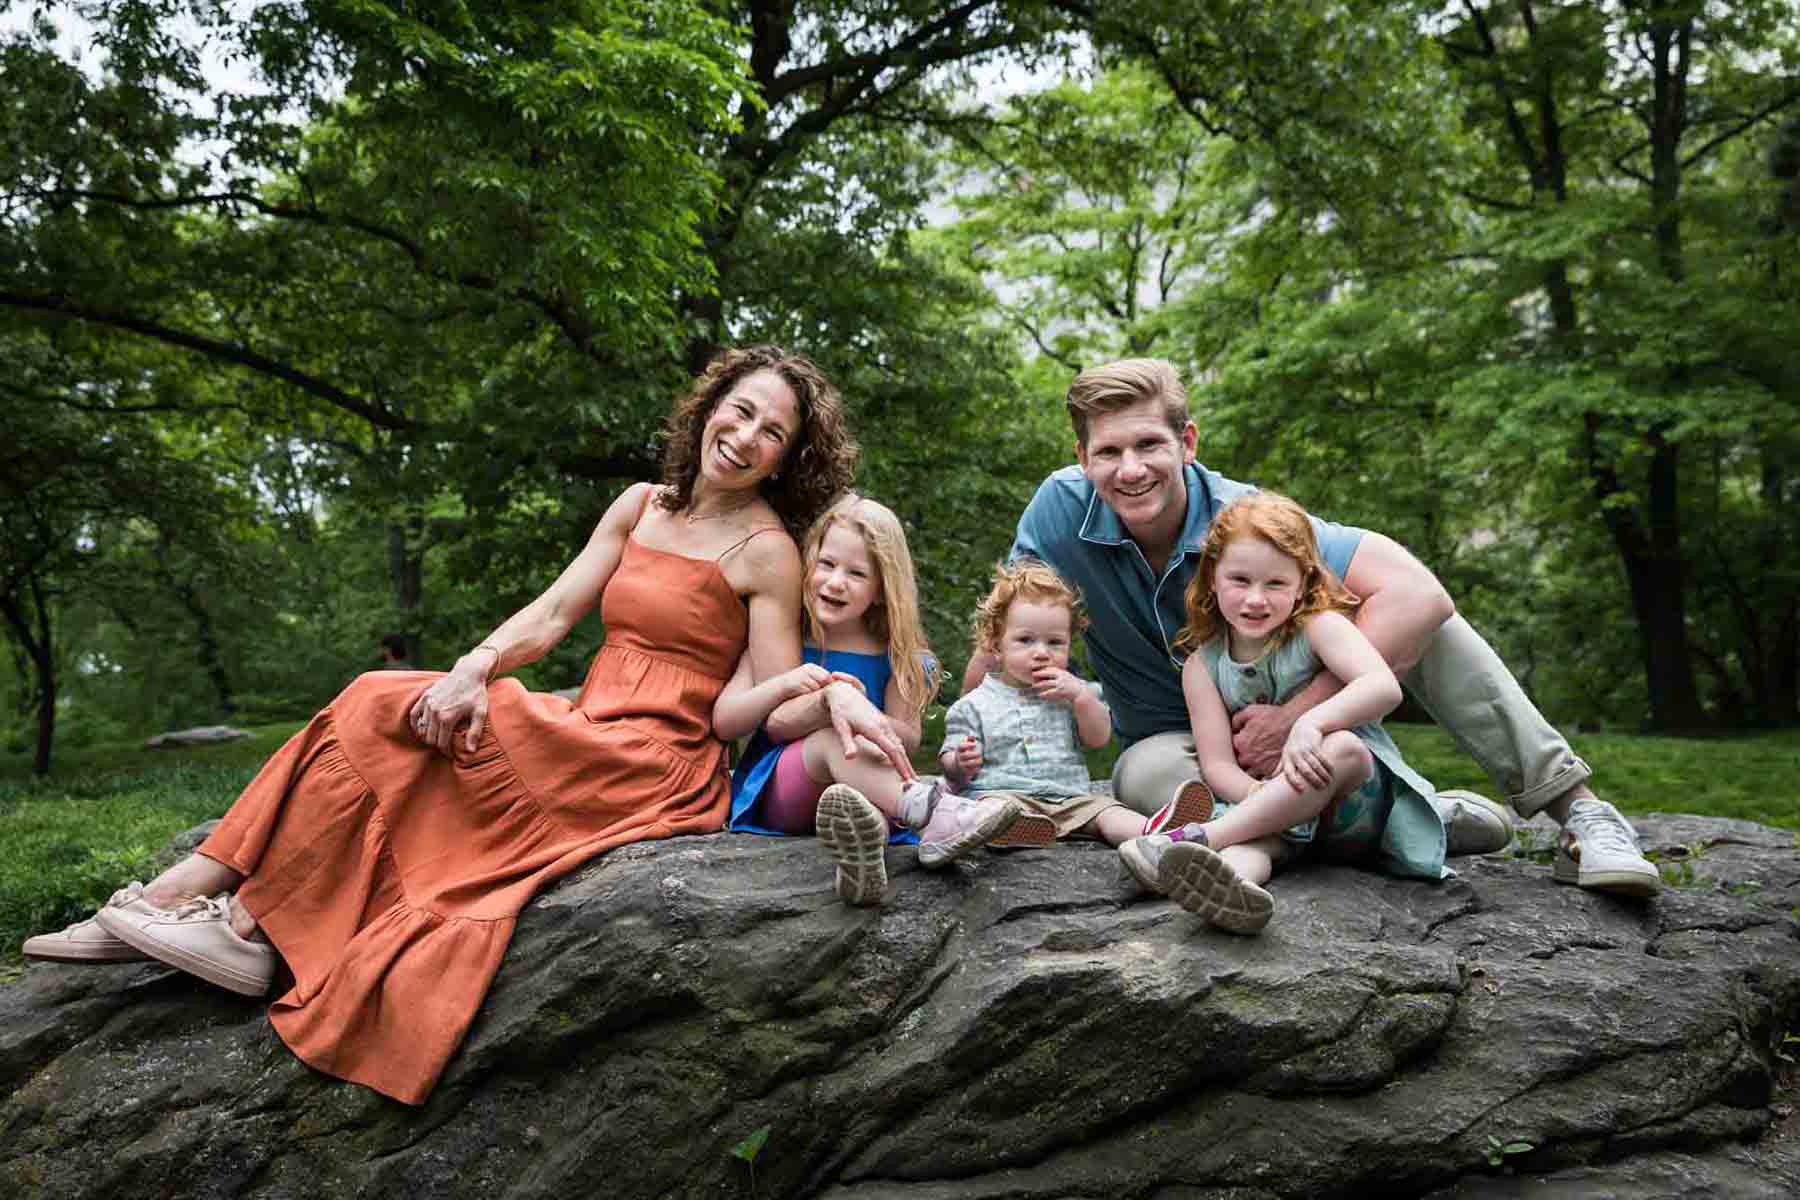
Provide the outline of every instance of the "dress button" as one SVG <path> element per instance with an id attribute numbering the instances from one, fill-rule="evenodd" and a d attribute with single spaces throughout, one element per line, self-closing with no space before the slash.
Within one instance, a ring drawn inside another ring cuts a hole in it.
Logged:
<path id="1" fill-rule="evenodd" d="M 1260 705 L 1269 703 L 1269 697 L 1265 694 L 1258 694 L 1254 699 L 1253 703 Z"/>
<path id="2" fill-rule="evenodd" d="M 1241 671 L 1245 677 L 1254 677 L 1256 674 L 1256 668 L 1253 666 L 1244 666 Z"/>

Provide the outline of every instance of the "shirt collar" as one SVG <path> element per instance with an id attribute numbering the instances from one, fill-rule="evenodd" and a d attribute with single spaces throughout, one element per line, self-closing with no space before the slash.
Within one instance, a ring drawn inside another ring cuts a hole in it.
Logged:
<path id="1" fill-rule="evenodd" d="M 1187 463 L 1183 469 L 1187 500 L 1183 530 L 1177 540 L 1177 547 L 1185 554 L 1197 555 L 1202 547 L 1213 516 L 1214 501 L 1197 464 Z M 1117 547 L 1133 541 L 1116 512 L 1102 501 L 1096 488 L 1091 490 L 1087 511 L 1079 536 L 1083 541 Z"/>

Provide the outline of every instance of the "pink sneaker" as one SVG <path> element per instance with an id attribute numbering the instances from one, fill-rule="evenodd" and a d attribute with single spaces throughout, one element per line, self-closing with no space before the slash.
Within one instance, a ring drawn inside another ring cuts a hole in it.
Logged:
<path id="1" fill-rule="evenodd" d="M 114 962 L 149 961 L 150 957 L 100 927 L 95 917 L 69 925 L 59 932 L 35 935 L 24 940 L 21 950 L 25 957 L 39 960 L 65 962 Z M 134 881 L 113 894 L 108 903 L 109 907 L 140 904 L 144 884 Z"/>
<path id="2" fill-rule="evenodd" d="M 953 806 L 955 831 L 950 837 L 929 841 L 923 840 L 923 829 L 918 850 L 919 866 L 929 869 L 942 867 L 1006 832 L 1024 812 L 1024 806 L 1016 799 L 1009 798 L 1003 801 L 969 799 L 953 796 L 944 796 L 939 803 L 940 812 L 945 806 Z"/>
<path id="3" fill-rule="evenodd" d="M 103 929 L 155 959 L 242 995 L 260 996 L 266 994 L 273 979 L 276 953 L 269 943 L 243 939 L 230 929 L 228 894 L 211 897 L 198 897 L 170 910 L 157 910 L 144 903 L 141 908 L 111 907 L 101 910 L 95 919 Z"/>
<path id="4" fill-rule="evenodd" d="M 39 960 L 65 962 L 111 962 L 150 961 L 148 956 L 100 927 L 96 918 L 92 917 L 68 926 L 59 932 L 35 935 L 25 940 L 20 949 L 25 957 Z M 140 903 L 144 884 L 134 881 L 113 894 L 108 902 L 108 906 L 123 906 Z"/>

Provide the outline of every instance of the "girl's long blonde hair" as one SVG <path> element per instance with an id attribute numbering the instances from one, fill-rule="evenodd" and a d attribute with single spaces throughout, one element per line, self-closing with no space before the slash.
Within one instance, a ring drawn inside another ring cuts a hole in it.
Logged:
<path id="1" fill-rule="evenodd" d="M 868 632 L 886 642 L 890 667 L 903 701 L 921 715 L 936 693 L 943 671 L 930 649 L 922 624 L 914 567 L 901 522 L 888 507 L 851 491 L 832 504 L 808 532 L 804 547 L 804 578 L 810 581 L 825 538 L 834 523 L 843 523 L 860 536 L 877 569 L 880 595 L 863 619 Z M 821 650 L 828 650 L 822 628 L 818 622 L 809 585 L 804 598 L 810 631 Z M 879 705 L 881 697 L 869 697 Z"/>
<path id="2" fill-rule="evenodd" d="M 1272 634 L 1271 647 L 1278 647 L 1292 638 L 1306 618 L 1326 610 L 1352 614 L 1361 601 L 1346 589 L 1324 563 L 1310 519 L 1300 505 L 1286 496 L 1259 490 L 1239 498 L 1215 516 L 1201 549 L 1199 568 L 1185 592 L 1186 623 L 1174 641 L 1175 649 L 1191 652 L 1224 632 L 1226 623 L 1217 610 L 1215 583 L 1218 562 L 1228 544 L 1243 537 L 1261 537 L 1297 563 L 1302 574 L 1295 606 L 1287 620 Z"/>

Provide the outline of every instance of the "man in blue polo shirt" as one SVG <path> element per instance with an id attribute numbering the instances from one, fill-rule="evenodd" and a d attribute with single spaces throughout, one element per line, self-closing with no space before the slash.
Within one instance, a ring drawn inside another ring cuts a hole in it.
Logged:
<path id="1" fill-rule="evenodd" d="M 1165 802 L 1179 784 L 1199 774 L 1173 640 L 1185 621 L 1183 598 L 1209 524 L 1220 509 L 1251 488 L 1204 468 L 1194 459 L 1198 432 L 1188 413 L 1186 393 L 1170 363 L 1138 358 L 1082 371 L 1068 390 L 1067 407 L 1075 430 L 1078 462 L 1047 477 L 1019 520 L 1011 557 L 1040 558 L 1080 590 L 1090 617 L 1085 641 L 1125 748 L 1114 770 L 1118 798 L 1146 815 Z M 1401 545 L 1378 533 L 1313 519 L 1325 561 L 1362 601 L 1354 620 L 1412 694 L 1498 784 L 1519 814 L 1547 812 L 1563 826 L 1552 870 L 1557 881 L 1628 894 L 1653 894 L 1661 877 L 1638 850 L 1635 831 L 1620 813 L 1588 788 L 1590 769 L 1538 712 L 1490 646 L 1459 616 L 1441 583 Z M 1285 705 L 1252 705 L 1234 718 L 1233 746 L 1241 766 L 1260 778 L 1273 773 L 1293 720 L 1339 690 L 1341 683 L 1325 671 Z M 994 664 L 978 653 L 965 676 L 965 689 L 978 685 Z M 1457 802 L 1443 802 L 1447 820 Z"/>

